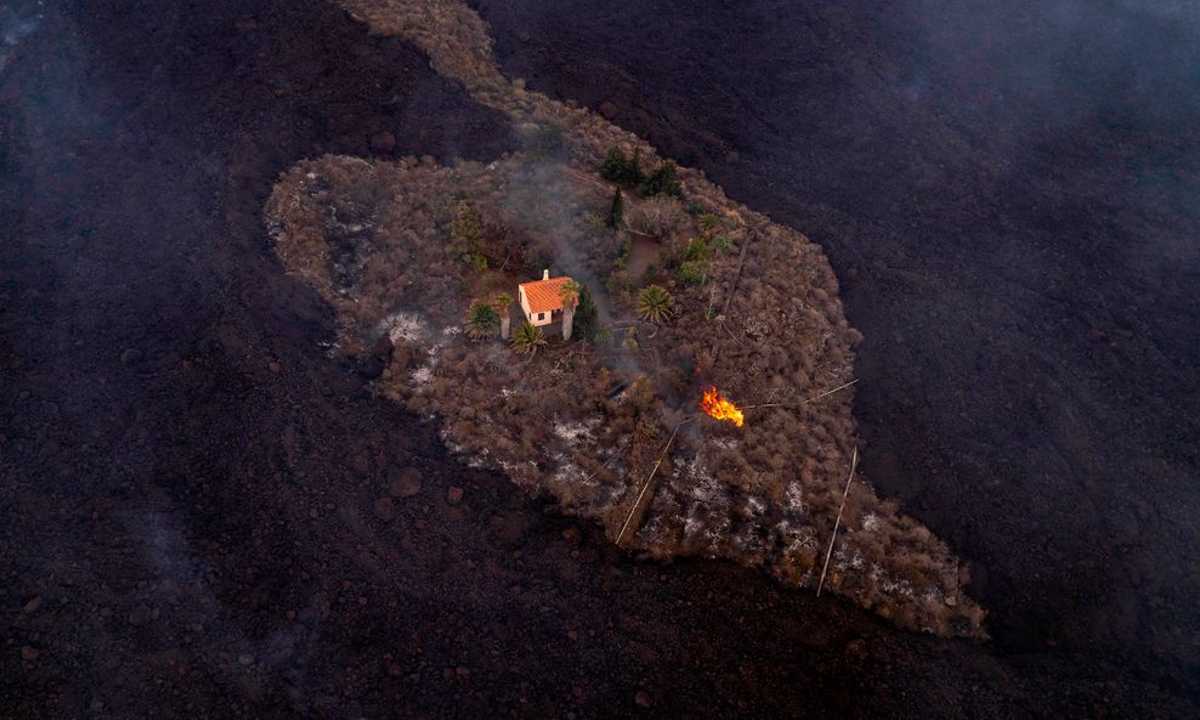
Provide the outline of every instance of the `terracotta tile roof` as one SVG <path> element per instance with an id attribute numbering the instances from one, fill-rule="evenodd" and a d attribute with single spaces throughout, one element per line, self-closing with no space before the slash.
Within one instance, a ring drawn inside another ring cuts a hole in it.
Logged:
<path id="1" fill-rule="evenodd" d="M 561 295 L 561 289 L 572 279 L 568 276 L 553 278 L 523 283 L 519 286 L 524 292 L 531 312 L 548 312 L 562 309 L 563 305 Z"/>

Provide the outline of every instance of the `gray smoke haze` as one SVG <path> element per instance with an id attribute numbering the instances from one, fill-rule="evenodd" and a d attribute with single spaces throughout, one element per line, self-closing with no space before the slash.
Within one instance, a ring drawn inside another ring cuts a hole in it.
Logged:
<path id="1" fill-rule="evenodd" d="M 0 6 L 0 49 L 0 71 L 4 70 L 11 58 L 11 53 L 25 38 L 35 33 L 42 21 L 42 15 L 40 11 L 41 1 L 36 6 L 20 9 L 14 6 L 6 5 Z"/>

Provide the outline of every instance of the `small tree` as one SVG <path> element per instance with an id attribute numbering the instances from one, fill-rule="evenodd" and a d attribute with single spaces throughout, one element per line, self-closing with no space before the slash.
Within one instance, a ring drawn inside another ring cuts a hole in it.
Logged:
<path id="1" fill-rule="evenodd" d="M 697 218 L 697 223 L 701 230 L 706 235 L 711 234 L 720 228 L 721 220 L 718 215 L 711 213 L 704 213 Z"/>
<path id="2" fill-rule="evenodd" d="M 623 222 L 624 203 L 622 190 L 619 187 L 615 189 L 606 223 L 607 227 L 615 229 L 619 228 Z"/>
<path id="3" fill-rule="evenodd" d="M 666 322 L 673 314 L 673 299 L 666 289 L 658 285 L 651 285 L 639 291 L 637 311 L 641 319 L 657 323 Z"/>
<path id="4" fill-rule="evenodd" d="M 605 159 L 600 168 L 600 175 L 605 179 L 627 187 L 636 187 L 643 182 L 644 178 L 640 166 L 640 150 L 635 150 L 633 157 L 628 159 L 619 147 L 611 147 L 608 152 Z"/>
<path id="5" fill-rule="evenodd" d="M 451 225 L 451 248 L 461 259 L 480 271 L 487 269 L 487 258 L 481 253 L 482 237 L 482 219 L 480 213 L 470 202 L 464 200 L 457 203 Z"/>
<path id="6" fill-rule="evenodd" d="M 493 335 L 500 324 L 500 317 L 491 305 L 477 301 L 472 303 L 468 310 L 466 325 L 466 331 L 469 338 L 478 341 L 483 340 Z"/>
<path id="7" fill-rule="evenodd" d="M 514 349 L 521 353 L 533 356 L 539 347 L 546 345 L 546 340 L 542 331 L 539 327 L 533 325 L 526 320 L 518 329 L 514 335 L 512 341 Z"/>
<path id="8" fill-rule="evenodd" d="M 590 341 L 596 339 L 598 329 L 597 318 L 597 309 L 587 286 L 582 286 L 579 295 L 578 305 L 575 310 L 574 317 L 574 335 L 579 338 Z"/>
<path id="9" fill-rule="evenodd" d="M 613 182 L 623 182 L 628 162 L 624 154 L 619 148 L 614 146 L 609 149 L 605 159 L 600 168 L 600 176 L 606 180 Z"/>
<path id="10" fill-rule="evenodd" d="M 682 187 L 677 177 L 676 165 L 670 160 L 665 160 L 658 169 L 643 181 L 639 187 L 639 191 L 645 198 L 661 194 L 680 198 L 682 194 Z"/>
<path id="11" fill-rule="evenodd" d="M 494 296 L 491 304 L 499 319 L 500 324 L 501 338 L 506 340 L 509 339 L 511 322 L 510 311 L 513 300 L 512 296 L 505 292 L 501 292 Z"/>
<path id="12" fill-rule="evenodd" d="M 635 148 L 634 153 L 632 157 L 627 164 L 624 180 L 625 184 L 631 187 L 637 187 L 644 179 L 644 175 L 641 169 L 641 152 L 640 148 Z"/>

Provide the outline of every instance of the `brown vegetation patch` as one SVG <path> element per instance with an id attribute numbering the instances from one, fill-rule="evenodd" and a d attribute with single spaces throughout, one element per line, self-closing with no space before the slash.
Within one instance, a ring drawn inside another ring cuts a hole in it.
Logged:
<path id="1" fill-rule="evenodd" d="M 660 557 L 691 553 L 764 566 L 790 584 L 815 587 L 840 504 L 854 438 L 850 391 L 811 400 L 851 379 L 857 333 L 844 318 L 833 273 L 820 248 L 798 233 L 730 201 L 698 171 L 679 168 L 682 201 L 662 195 L 640 200 L 629 194 L 620 230 L 604 227 L 613 188 L 595 173 L 612 148 L 638 157 L 648 171 L 664 162 L 646 142 L 579 107 L 551 100 L 503 77 L 495 65 L 485 23 L 458 0 L 428 2 L 343 0 L 343 4 L 377 32 L 402 36 L 426 50 L 440 73 L 463 83 L 477 100 L 511 115 L 528 151 L 485 166 L 469 162 L 442 168 L 429 159 L 382 163 L 333 156 L 300 164 L 282 178 L 266 210 L 280 256 L 291 270 L 309 280 L 339 311 L 343 347 L 351 352 L 375 345 L 385 333 L 396 347 L 378 389 L 418 412 L 441 419 L 446 442 L 475 462 L 498 467 L 527 490 L 552 493 L 565 512 L 597 519 L 611 538 Z M 946 635 L 982 636 L 983 611 L 960 591 L 966 572 L 942 542 L 859 479 L 851 487 L 825 586 L 903 625 Z M 499 343 L 469 344 L 459 322 L 472 301 L 487 301 L 549 266 L 580 279 L 596 295 L 601 330 L 591 343 L 553 342 L 526 360 Z M 701 386 L 714 383 L 748 410 L 742 430 L 695 414 Z M 672 304 L 660 314 L 639 309 L 638 291 L 651 284 L 668 289 Z M 466 202 L 482 228 L 465 243 L 459 222 Z M 635 237 L 655 262 L 629 262 Z"/>
<path id="2" fill-rule="evenodd" d="M 658 558 L 690 553 L 764 566 L 791 584 L 815 586 L 838 507 L 854 441 L 850 391 L 809 400 L 851 379 L 856 332 L 845 323 L 832 274 L 819 248 L 801 235 L 727 203 L 709 204 L 687 187 L 688 213 L 678 200 L 628 198 L 628 214 L 671 207 L 654 233 L 660 262 L 634 278 L 624 266 L 635 229 L 607 229 L 602 218 L 612 190 L 584 168 L 519 154 L 485 165 L 467 162 L 450 167 L 410 158 L 392 163 L 331 156 L 301 163 L 283 176 L 268 205 L 267 216 L 279 255 L 291 271 L 308 279 L 339 312 L 342 348 L 355 353 L 387 336 L 396 347 L 377 389 L 423 415 L 440 419 L 446 442 L 473 462 L 499 468 L 528 491 L 551 493 L 565 512 L 598 520 L 610 536 Z M 945 634 L 979 635 L 982 612 L 961 593 L 956 561 L 943 544 L 860 481 L 853 484 L 825 585 L 908 626 Z M 591 291 L 600 312 L 599 332 L 589 341 L 563 342 L 550 327 L 547 345 L 528 359 L 497 339 L 470 343 L 462 325 L 467 307 L 538 275 L 544 266 L 577 278 Z M 740 429 L 697 414 L 696 401 L 710 382 L 746 407 L 747 425 Z M 671 312 L 661 323 L 638 319 L 640 289 L 652 283 L 671 295 Z M 638 520 L 622 535 L 636 504 Z M 669 453 L 663 447 L 678 429 Z"/>

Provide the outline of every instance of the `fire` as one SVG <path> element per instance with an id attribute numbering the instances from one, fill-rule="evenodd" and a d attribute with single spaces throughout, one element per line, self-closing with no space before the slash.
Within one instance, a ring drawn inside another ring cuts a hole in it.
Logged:
<path id="1" fill-rule="evenodd" d="M 736 405 L 720 394 L 716 386 L 710 386 L 703 394 L 699 407 L 707 414 L 715 419 L 732 422 L 738 427 L 742 427 L 744 423 L 743 413 Z"/>

